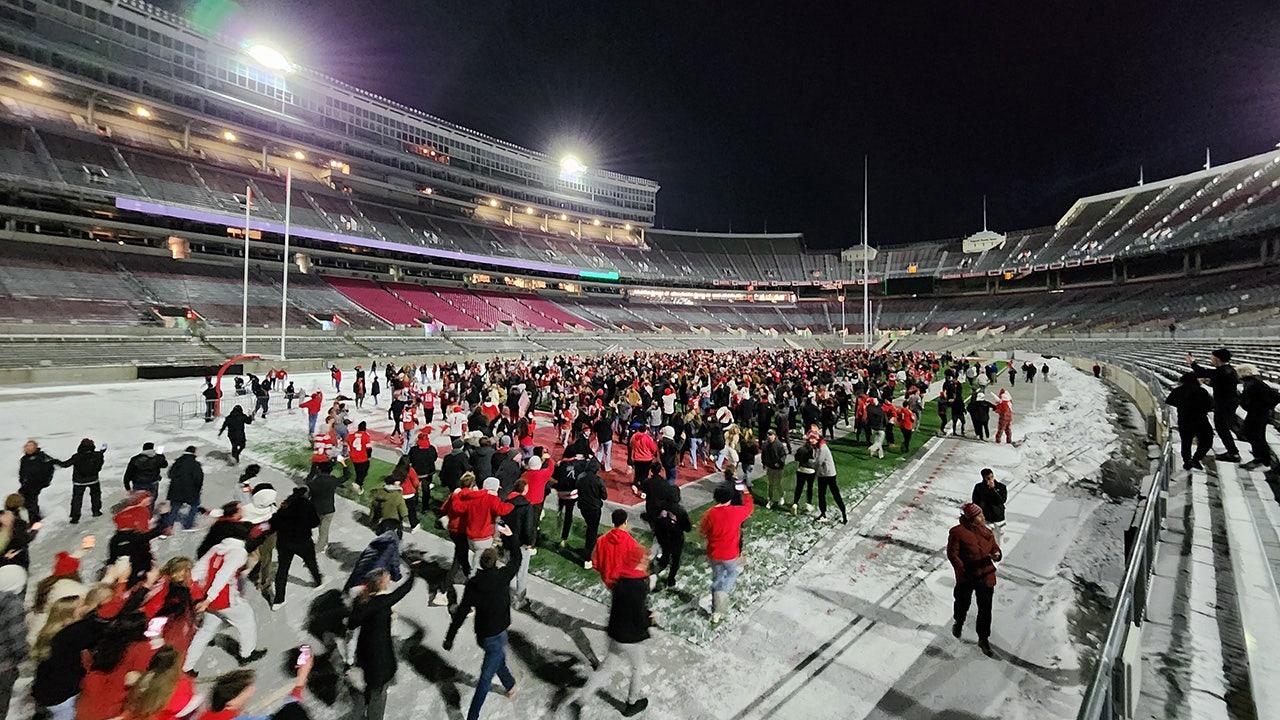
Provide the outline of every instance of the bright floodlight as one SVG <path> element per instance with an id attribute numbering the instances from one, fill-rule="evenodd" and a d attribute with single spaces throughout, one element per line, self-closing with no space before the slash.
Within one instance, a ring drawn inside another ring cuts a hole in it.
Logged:
<path id="1" fill-rule="evenodd" d="M 299 150 L 292 153 L 293 158 L 299 161 L 304 161 L 306 158 L 306 154 Z"/>
<path id="2" fill-rule="evenodd" d="M 234 142 L 237 140 L 237 136 L 233 132 L 229 131 L 225 131 L 223 134 L 224 139 L 228 142 Z"/>
<path id="3" fill-rule="evenodd" d="M 150 118 L 152 114 L 150 110 L 143 106 L 137 106 L 135 109 L 135 114 L 139 117 L 145 119 Z"/>
<path id="4" fill-rule="evenodd" d="M 563 171 L 571 175 L 577 175 L 585 172 L 587 168 L 579 159 L 572 155 L 568 155 L 562 159 L 561 166 Z"/>
<path id="5" fill-rule="evenodd" d="M 266 45 L 256 44 L 249 46 L 245 52 L 264 68 L 281 72 L 291 72 L 294 65 L 279 51 Z"/>
<path id="6" fill-rule="evenodd" d="M 37 88 L 43 88 L 45 84 L 42 79 L 34 75 L 28 74 L 23 77 L 24 83 L 30 87 Z"/>

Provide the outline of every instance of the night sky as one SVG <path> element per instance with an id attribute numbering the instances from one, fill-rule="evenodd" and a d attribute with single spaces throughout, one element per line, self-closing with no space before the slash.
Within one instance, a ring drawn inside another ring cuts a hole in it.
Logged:
<path id="1" fill-rule="evenodd" d="M 1280 141 L 1280 3 L 1270 2 L 1044 2 L 728 2 L 575 0 L 252 0 L 245 6 L 273 39 L 300 63 L 481 132 L 558 155 L 573 149 L 587 164 L 656 179 L 664 186 L 658 197 L 658 226 L 679 229 L 805 232 L 812 248 L 856 244 L 862 197 L 862 158 L 870 156 L 870 236 L 874 245 L 960 237 L 980 229 L 982 195 L 988 196 L 992 229 L 1007 230 L 1052 225 L 1077 197 L 1135 184 L 1141 164 L 1149 180 L 1196 170 L 1210 146 L 1215 164 L 1265 151 Z"/>

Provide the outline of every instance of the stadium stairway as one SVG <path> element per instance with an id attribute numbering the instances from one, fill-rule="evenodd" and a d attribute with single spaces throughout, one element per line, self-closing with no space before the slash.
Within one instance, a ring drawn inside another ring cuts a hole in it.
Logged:
<path id="1" fill-rule="evenodd" d="M 1158 551 L 1141 638 L 1142 676 L 1135 717 L 1176 719 L 1214 717 L 1249 720 L 1275 717 L 1280 703 L 1280 687 L 1273 681 L 1280 670 L 1280 594 L 1275 581 L 1280 575 L 1280 513 L 1276 482 L 1259 471 L 1244 471 L 1237 464 L 1208 461 L 1206 471 L 1174 472 L 1166 520 Z"/>

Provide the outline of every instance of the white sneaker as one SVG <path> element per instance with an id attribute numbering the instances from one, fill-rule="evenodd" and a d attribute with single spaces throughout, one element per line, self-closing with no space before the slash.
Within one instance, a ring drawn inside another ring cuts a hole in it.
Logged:
<path id="1" fill-rule="evenodd" d="M 429 601 L 429 606 L 436 606 L 436 607 L 445 605 L 447 601 L 443 595 L 443 594 L 438 593 L 433 595 Z"/>
<path id="2" fill-rule="evenodd" d="M 590 561 L 585 561 L 583 564 L 584 569 L 592 569 L 592 562 Z"/>
<path id="3" fill-rule="evenodd" d="M 277 611 L 286 604 L 286 601 L 281 601 L 277 603 L 271 603 L 269 607 L 272 612 L 276 612 Z"/>
<path id="4" fill-rule="evenodd" d="M 722 614 L 718 613 L 713 613 L 711 616 L 711 623 L 714 625 L 719 624 L 723 618 Z"/>
<path id="5" fill-rule="evenodd" d="M 529 555 L 532 556 L 537 554 L 538 550 L 537 548 L 530 548 L 528 552 Z"/>
<path id="6" fill-rule="evenodd" d="M 771 500 L 770 502 L 767 502 L 765 507 L 767 510 L 771 510 L 774 504 Z"/>
<path id="7" fill-rule="evenodd" d="M 798 514 L 798 507 L 796 504 L 792 504 L 791 507 L 791 513 L 794 517 Z"/>
<path id="8" fill-rule="evenodd" d="M 812 504 L 806 503 L 805 510 L 808 513 L 814 512 L 814 508 Z"/>

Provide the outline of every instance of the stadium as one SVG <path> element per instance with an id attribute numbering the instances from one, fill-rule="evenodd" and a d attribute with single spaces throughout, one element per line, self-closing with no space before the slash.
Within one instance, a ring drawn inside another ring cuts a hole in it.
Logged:
<path id="1" fill-rule="evenodd" d="M 911 537 L 904 511 L 891 533 L 875 523 L 897 500 L 949 524 L 968 490 L 951 488 L 932 510 L 924 488 L 941 475 L 946 413 L 931 443 L 853 495 L 855 533 L 826 538 L 810 532 L 804 547 L 750 591 L 763 609 L 729 636 L 678 619 L 699 611 L 699 598 L 663 605 L 673 637 L 648 714 L 664 717 L 1271 717 L 1280 637 L 1280 527 L 1271 454 L 1280 438 L 1268 417 L 1264 466 L 1256 472 L 1219 460 L 1185 481 L 1165 400 L 1195 358 L 1229 346 L 1231 361 L 1273 385 L 1280 379 L 1280 149 L 1079 198 L 1040 228 L 958 231 L 950 238 L 878 246 L 855 228 L 844 248 L 810 250 L 802 233 L 685 232 L 656 227 L 661 180 L 629 176 L 493 138 L 298 65 L 267 45 L 225 36 L 138 0 L 13 0 L 0 9 L 0 399 L 17 419 L 28 401 L 41 407 L 5 435 L 8 448 L 34 437 L 91 436 L 68 419 L 83 395 L 86 424 L 130 415 L 121 448 L 162 432 L 172 447 L 223 443 L 201 426 L 203 378 L 285 371 L 308 389 L 328 387 L 331 370 L 410 364 L 531 363 L 547 358 L 699 357 L 700 353 L 760 354 L 774 358 L 882 356 L 975 359 L 1015 378 L 1027 362 L 1044 374 L 1014 386 L 1020 408 L 1050 408 L 1027 425 L 1053 441 L 989 463 L 1032 478 L 1018 498 L 1094 519 L 1039 528 L 1062 536 L 1035 546 L 1055 559 L 1014 571 L 1033 613 L 1060 631 L 996 631 L 1013 667 L 1007 682 L 946 677 L 951 651 L 912 641 L 951 600 L 883 603 L 856 590 L 899 573 L 934 586 L 942 537 Z M 530 717 L 565 688 L 581 684 L 564 660 L 586 637 L 550 641 L 528 630 L 518 654 L 535 684 L 514 716 Z M 610 595 L 563 569 L 534 565 L 549 589 L 533 606 L 603 624 Z M 406 652 L 391 701 L 454 713 L 470 690 L 451 700 L 408 671 L 444 683 L 437 651 Z M 824 646 L 808 624 L 788 638 L 786 614 L 766 603 L 803 594 L 792 579 L 813 574 L 842 581 L 810 592 L 839 609 Z M 682 685 L 679 669 L 718 665 L 759 674 L 709 689 Z M 247 450 L 288 481 L 290 441 L 276 434 Z M 867 570 L 868 561 L 898 545 L 924 549 L 914 564 Z M 640 491 L 606 476 L 611 506 L 641 512 Z M 307 704 L 312 717 L 355 717 L 344 693 Z M 713 504 L 711 485 L 681 469 L 686 505 Z M 65 528 L 45 530 L 32 565 L 50 566 Z M 1106 482 L 1119 454 L 1132 466 L 1131 489 L 1116 494 Z M 370 427 L 393 465 L 400 422 Z M 1093 568 L 1060 588 L 1064 556 Z M 334 528 L 353 561 L 368 537 Z M 1091 620 L 1077 622 L 1079 595 L 1090 593 Z M 863 681 L 882 689 L 847 695 L 844 685 Z M 880 645 L 853 645 L 888 626 Z M 14 717 L 32 712 L 15 690 Z M 1025 520 L 1027 538 L 1037 537 L 1034 513 Z M 931 695 L 905 698 L 928 681 Z"/>

